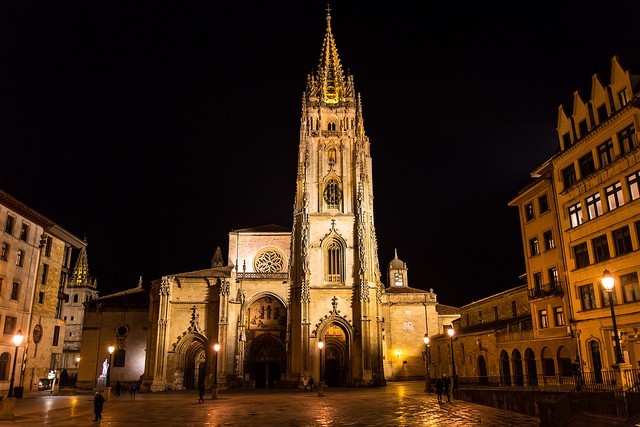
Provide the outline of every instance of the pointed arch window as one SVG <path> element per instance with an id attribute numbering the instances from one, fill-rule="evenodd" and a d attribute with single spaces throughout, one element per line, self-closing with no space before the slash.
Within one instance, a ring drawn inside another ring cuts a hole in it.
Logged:
<path id="1" fill-rule="evenodd" d="M 331 131 L 335 131 L 336 129 L 336 123 L 334 122 L 329 122 L 328 125 L 328 130 Z"/>
<path id="2" fill-rule="evenodd" d="M 325 281 L 332 283 L 339 283 L 343 282 L 344 258 L 343 248 L 339 241 L 335 240 L 331 240 L 325 247 Z"/>
<path id="3" fill-rule="evenodd" d="M 324 193 L 324 199 L 326 203 L 328 209 L 339 209 L 339 205 L 341 200 L 342 194 L 340 186 L 337 180 L 330 178 L 326 183 Z"/>

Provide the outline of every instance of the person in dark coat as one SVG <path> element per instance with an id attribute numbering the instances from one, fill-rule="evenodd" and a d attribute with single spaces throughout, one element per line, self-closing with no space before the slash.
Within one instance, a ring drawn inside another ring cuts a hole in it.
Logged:
<path id="1" fill-rule="evenodd" d="M 132 381 L 131 383 L 130 390 L 130 396 L 135 397 L 136 393 L 136 390 L 138 385 L 136 381 Z"/>
<path id="2" fill-rule="evenodd" d="M 447 398 L 447 401 L 450 402 L 450 392 L 451 382 L 450 377 L 449 377 L 445 374 L 443 374 L 443 379 L 444 391 Z"/>
<path id="3" fill-rule="evenodd" d="M 436 381 L 435 388 L 436 388 L 438 403 L 443 403 L 442 400 L 442 395 L 444 388 L 444 382 L 442 378 L 438 378 Z"/>
<path id="4" fill-rule="evenodd" d="M 101 420 L 102 416 L 103 406 L 104 402 L 104 398 L 98 390 L 96 393 L 95 391 L 94 404 L 94 415 L 95 413 L 94 421 L 96 421 Z"/>
<path id="5" fill-rule="evenodd" d="M 115 388 L 115 394 L 116 396 L 120 396 L 121 390 L 121 382 L 118 380 L 117 380 Z"/>
<path id="6" fill-rule="evenodd" d="M 205 388 L 204 383 L 200 383 L 199 386 L 199 399 L 198 403 L 204 403 Z"/>

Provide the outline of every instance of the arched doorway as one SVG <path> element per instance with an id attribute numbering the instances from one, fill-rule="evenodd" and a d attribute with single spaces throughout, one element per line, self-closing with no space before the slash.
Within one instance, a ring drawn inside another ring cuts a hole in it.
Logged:
<path id="1" fill-rule="evenodd" d="M 591 358 L 592 367 L 593 369 L 595 382 L 599 383 L 603 383 L 602 372 L 602 364 L 600 352 L 600 347 L 599 342 L 595 340 L 591 340 L 588 344 L 589 349 Z"/>
<path id="2" fill-rule="evenodd" d="M 192 340 L 186 347 L 184 351 L 182 360 L 183 364 L 183 379 L 182 388 L 189 389 L 195 389 L 198 387 L 199 381 L 204 381 L 204 377 L 206 365 L 206 353 L 203 344 L 198 340 Z"/>
<path id="3" fill-rule="evenodd" d="M 285 372 L 286 366 L 286 359 L 285 348 L 282 342 L 273 334 L 267 333 L 259 336 L 252 341 L 250 346 L 249 353 L 248 364 L 250 376 L 258 388 L 272 388 L 278 385 L 281 377 L 281 373 Z"/>
<path id="4" fill-rule="evenodd" d="M 572 365 L 571 356 L 569 351 L 565 346 L 561 346 L 558 350 L 558 354 L 557 358 L 558 362 L 558 368 L 560 376 L 567 377 L 572 377 L 571 368 L 571 363 Z"/>
<path id="5" fill-rule="evenodd" d="M 323 351 L 323 361 L 321 361 L 321 370 L 323 367 L 323 378 L 327 386 L 344 386 L 349 385 L 349 349 L 346 331 L 337 323 L 331 323 L 324 332 L 325 351 Z"/>
<path id="6" fill-rule="evenodd" d="M 535 353 L 530 348 L 525 351 L 525 361 L 527 376 L 527 384 L 531 386 L 538 386 L 537 369 L 535 358 Z"/>
<path id="7" fill-rule="evenodd" d="M 520 386 L 524 386 L 524 374 L 521 354 L 518 349 L 515 349 L 512 354 L 512 361 L 514 376 L 514 384 Z"/>
<path id="8" fill-rule="evenodd" d="M 485 356 L 479 356 L 477 362 L 478 366 L 478 370 L 480 382 L 481 385 L 488 385 L 488 375 L 486 361 L 484 357 Z"/>
<path id="9" fill-rule="evenodd" d="M 501 380 L 501 385 L 511 385 L 511 373 L 510 368 L 509 357 L 508 353 L 503 349 L 500 354 Z"/>
<path id="10" fill-rule="evenodd" d="M 286 371 L 286 354 L 284 342 L 286 337 L 286 325 L 287 321 L 286 308 L 281 300 L 274 295 L 266 294 L 258 297 L 250 303 L 246 313 L 247 339 L 247 355 L 245 359 L 245 368 L 244 372 L 249 374 L 250 379 L 260 388 L 272 388 L 278 386 L 282 376 Z"/>
<path id="11" fill-rule="evenodd" d="M 555 377 L 555 366 L 553 357 L 551 352 L 547 346 L 542 351 L 542 358 L 541 356 L 543 375 L 546 377 Z"/>

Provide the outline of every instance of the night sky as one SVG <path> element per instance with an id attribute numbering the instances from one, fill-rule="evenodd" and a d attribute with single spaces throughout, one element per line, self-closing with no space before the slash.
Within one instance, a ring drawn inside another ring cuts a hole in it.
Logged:
<path id="1" fill-rule="evenodd" d="M 317 67 L 325 28 L 326 1 L 242 2 L 98 2 L 0 1 L 0 187 L 78 236 L 87 237 L 90 273 L 97 278 L 101 295 L 135 286 L 140 275 L 146 283 L 163 275 L 207 268 L 217 245 L 226 253 L 230 230 L 273 223 L 291 227 L 302 95 L 307 75 Z M 377 2 L 354 0 L 332 2 L 332 26 L 344 69 L 354 74 L 356 90 L 362 94 L 365 128 L 372 145 L 375 217 L 383 276 L 396 248 L 409 268 L 409 285 L 421 289 L 433 288 L 442 304 L 458 306 L 520 284 L 518 276 L 525 272 L 517 210 L 506 205 L 528 181 L 530 172 L 557 151 L 557 106 L 570 102 L 575 89 L 588 99 L 592 74 L 601 72 L 607 85 L 611 56 L 618 54 L 624 66 L 640 61 L 640 6 L 634 1 L 595 2 L 509 2 L 490 8 L 491 2 Z"/>

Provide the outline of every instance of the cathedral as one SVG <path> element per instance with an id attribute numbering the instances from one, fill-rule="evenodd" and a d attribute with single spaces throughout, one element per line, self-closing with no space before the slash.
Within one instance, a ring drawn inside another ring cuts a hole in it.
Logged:
<path id="1" fill-rule="evenodd" d="M 374 215 L 370 142 L 365 132 L 361 99 L 355 88 L 353 76 L 344 73 L 327 11 L 325 33 L 319 64 L 314 74 L 308 76 L 302 104 L 296 187 L 291 229 L 273 224 L 230 231 L 226 258 L 218 247 L 208 269 L 166 275 L 152 282 L 149 294 L 148 321 L 145 326 L 146 350 L 139 355 L 126 351 L 126 359 L 137 360 L 144 358 L 143 373 L 114 370 L 112 378 L 122 376 L 123 381 L 142 379 L 142 390 L 160 391 L 193 388 L 202 383 L 208 388 L 258 387 L 267 388 L 298 385 L 307 378 L 333 386 L 364 386 L 383 385 L 388 378 L 424 378 L 425 366 L 423 336 L 440 334 L 445 324 L 458 317 L 455 308 L 437 305 L 435 293 L 408 287 L 407 266 L 395 256 L 388 269 L 390 289 L 385 289 L 380 270 Z M 110 330 L 94 334 L 98 342 L 82 346 L 101 350 L 114 332 Z M 140 322 L 127 322 L 123 313 L 112 329 L 132 331 L 141 328 Z M 86 379 L 92 382 L 104 357 L 90 355 L 91 363 Z M 110 299 L 107 295 L 94 301 L 107 314 Z"/>

